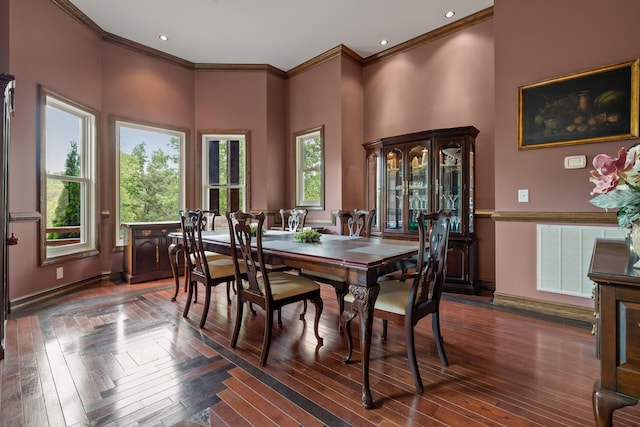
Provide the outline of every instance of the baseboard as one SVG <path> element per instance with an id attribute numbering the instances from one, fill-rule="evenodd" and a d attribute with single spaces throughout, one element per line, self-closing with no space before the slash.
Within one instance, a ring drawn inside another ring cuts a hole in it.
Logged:
<path id="1" fill-rule="evenodd" d="M 538 300 L 530 298 L 510 295 L 494 292 L 493 300 L 493 304 L 525 310 L 584 322 L 591 323 L 595 322 L 594 309 L 553 302 Z"/>
<path id="2" fill-rule="evenodd" d="M 53 301 L 77 292 L 95 287 L 110 280 L 110 273 L 103 273 L 103 274 L 65 285 L 56 288 L 14 299 L 9 302 L 9 312 L 13 315 L 28 311 L 34 310 L 42 306 L 49 305 Z"/>

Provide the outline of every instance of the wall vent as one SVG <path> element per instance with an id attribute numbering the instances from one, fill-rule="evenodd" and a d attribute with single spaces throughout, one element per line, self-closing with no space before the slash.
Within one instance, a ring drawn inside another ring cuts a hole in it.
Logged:
<path id="1" fill-rule="evenodd" d="M 537 290 L 587 298 L 591 298 L 593 285 L 587 274 L 596 237 L 597 238 L 609 238 L 624 239 L 627 234 L 626 230 L 611 226 L 582 226 L 537 224 Z"/>

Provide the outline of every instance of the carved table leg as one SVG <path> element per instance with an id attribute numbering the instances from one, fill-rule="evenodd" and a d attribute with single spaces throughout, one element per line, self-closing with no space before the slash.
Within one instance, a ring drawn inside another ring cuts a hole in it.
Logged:
<path id="1" fill-rule="evenodd" d="M 362 404 L 365 409 L 373 409 L 373 401 L 369 381 L 369 364 L 372 332 L 373 326 L 374 305 L 380 290 L 380 286 L 376 283 L 374 286 L 368 287 L 350 285 L 349 290 L 354 296 L 354 300 L 361 319 L 360 324 L 361 328 L 360 333 L 362 361 Z"/>
<path id="2" fill-rule="evenodd" d="M 613 411 L 622 407 L 627 406 L 635 405 L 638 400 L 601 388 L 599 379 L 594 384 L 592 399 L 593 403 L 593 409 L 596 425 L 600 427 L 604 426 L 608 427 L 612 426 L 612 421 Z"/>
<path id="3" fill-rule="evenodd" d="M 176 301 L 177 296 L 179 291 L 179 284 L 178 263 L 177 259 L 178 253 L 182 251 L 183 247 L 181 243 L 173 243 L 168 247 L 169 258 L 171 269 L 175 282 L 175 291 L 174 295 L 171 299 L 171 301 Z"/>

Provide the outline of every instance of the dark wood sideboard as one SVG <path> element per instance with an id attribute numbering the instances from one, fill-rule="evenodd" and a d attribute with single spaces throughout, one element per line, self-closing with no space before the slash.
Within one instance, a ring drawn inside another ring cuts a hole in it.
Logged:
<path id="1" fill-rule="evenodd" d="M 639 259 L 632 251 L 628 243 L 623 240 L 597 239 L 595 243 L 588 276 L 596 285 L 595 291 L 597 344 L 597 353 L 600 360 L 600 379 L 595 382 L 593 390 L 593 410 L 597 426 L 611 426 L 613 411 L 622 407 L 636 404 L 640 394 L 640 270 L 633 268 L 633 263 Z"/>
<path id="2" fill-rule="evenodd" d="M 181 222 L 164 222 L 132 223 L 123 224 L 125 231 L 124 275 L 123 279 L 130 283 L 136 283 L 170 277 L 172 273 L 168 250 L 170 243 L 169 233 L 181 231 Z"/>

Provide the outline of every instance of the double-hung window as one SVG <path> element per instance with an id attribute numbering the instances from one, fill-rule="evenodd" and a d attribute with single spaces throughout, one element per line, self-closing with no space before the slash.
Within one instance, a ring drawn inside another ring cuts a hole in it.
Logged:
<path id="1" fill-rule="evenodd" d="M 114 119 L 116 140 L 115 167 L 116 184 L 114 188 L 115 197 L 114 216 L 114 229 L 116 246 L 123 246 L 125 242 L 125 231 L 122 224 L 136 222 L 179 221 L 179 211 L 185 204 L 185 177 L 184 154 L 188 130 L 161 125 L 134 122 Z"/>
<path id="2" fill-rule="evenodd" d="M 248 162 L 248 132 L 239 132 L 228 134 L 202 134 L 202 196 L 203 206 L 210 210 L 217 210 L 221 216 L 238 210 L 249 211 Z"/>
<path id="3" fill-rule="evenodd" d="M 324 154 L 323 139 L 324 129 L 322 125 L 320 127 L 295 133 L 296 171 L 295 191 L 296 197 L 296 206 L 313 209 L 324 209 Z"/>
<path id="4" fill-rule="evenodd" d="M 41 161 L 40 166 L 41 188 L 41 263 L 46 264 L 63 259 L 93 255 L 98 253 L 96 180 L 97 176 L 96 160 L 97 156 L 97 114 L 94 110 L 58 95 L 47 89 L 41 87 L 41 128 L 40 137 Z"/>

